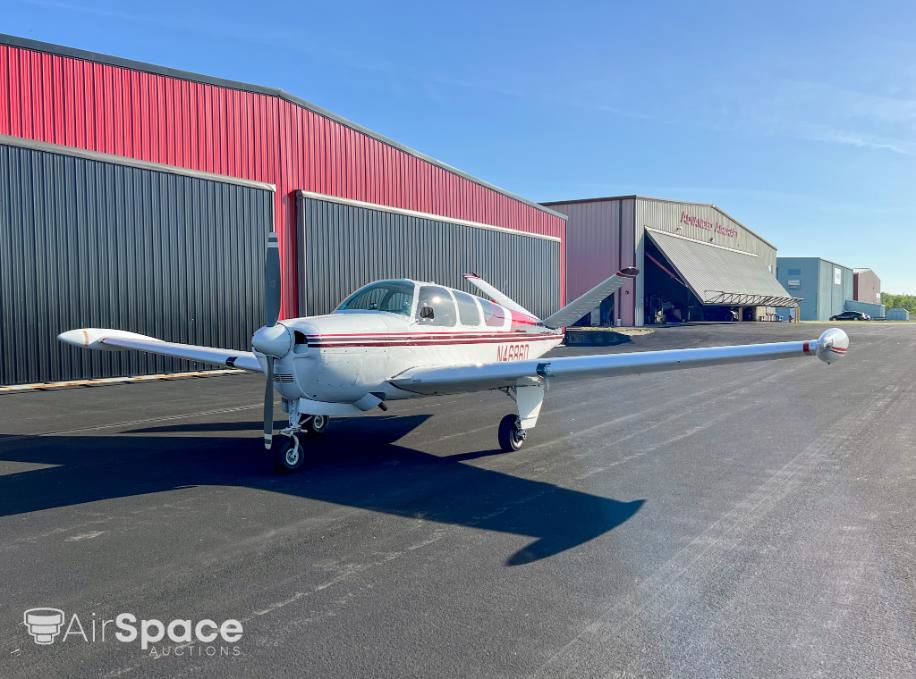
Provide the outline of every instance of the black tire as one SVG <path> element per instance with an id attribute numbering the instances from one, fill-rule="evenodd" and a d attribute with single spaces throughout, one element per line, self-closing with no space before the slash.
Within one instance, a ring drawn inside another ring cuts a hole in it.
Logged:
<path id="1" fill-rule="evenodd" d="M 311 434 L 321 434 L 325 432 L 330 418 L 324 415 L 315 415 L 307 417 L 302 426 L 305 431 Z"/>
<path id="2" fill-rule="evenodd" d="M 301 445 L 296 446 L 296 442 L 292 437 L 282 436 L 280 442 L 274 445 L 273 457 L 276 470 L 282 473 L 290 473 L 296 471 L 301 468 L 304 462 L 304 451 Z"/>
<path id="3" fill-rule="evenodd" d="M 506 416 L 500 421 L 498 432 L 498 439 L 500 448 L 505 452 L 513 452 L 518 450 L 523 446 L 525 438 L 525 431 L 518 426 L 518 416 L 511 414 Z"/>

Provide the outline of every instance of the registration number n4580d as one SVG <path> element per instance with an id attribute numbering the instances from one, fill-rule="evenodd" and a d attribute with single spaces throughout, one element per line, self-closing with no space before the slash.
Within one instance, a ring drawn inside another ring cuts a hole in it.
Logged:
<path id="1" fill-rule="evenodd" d="M 505 362 L 506 361 L 523 360 L 528 358 L 529 346 L 528 344 L 513 344 L 509 345 L 501 345 L 497 347 L 497 360 Z"/>

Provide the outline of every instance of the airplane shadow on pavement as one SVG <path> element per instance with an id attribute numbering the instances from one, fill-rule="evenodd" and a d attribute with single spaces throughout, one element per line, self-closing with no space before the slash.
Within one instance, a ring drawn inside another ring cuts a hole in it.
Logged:
<path id="1" fill-rule="evenodd" d="M 590 541 L 627 521 L 642 507 L 643 500 L 622 502 L 469 464 L 470 460 L 502 454 L 491 450 L 447 456 L 429 454 L 394 443 L 428 419 L 426 415 L 400 417 L 378 417 L 335 421 L 325 435 L 307 439 L 309 460 L 303 471 L 286 477 L 275 474 L 268 453 L 259 449 L 257 437 L 206 436 L 206 432 L 258 431 L 260 422 L 183 424 L 148 427 L 112 436 L 0 436 L 0 459 L 54 466 L 0 476 L 0 517 L 9 515 L 195 486 L 214 485 L 253 488 L 395 515 L 533 537 L 534 541 L 508 558 L 505 565 L 520 565 L 546 558 Z"/>

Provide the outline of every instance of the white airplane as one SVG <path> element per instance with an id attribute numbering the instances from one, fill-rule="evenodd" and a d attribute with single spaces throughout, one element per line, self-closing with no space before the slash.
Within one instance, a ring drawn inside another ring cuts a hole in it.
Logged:
<path id="1" fill-rule="evenodd" d="M 550 380 L 598 375 L 616 375 L 771 359 L 814 356 L 829 364 L 845 355 L 850 341 L 841 329 L 827 329 L 815 340 L 630 353 L 542 358 L 548 351 L 562 343 L 564 327 L 580 318 L 639 272 L 633 268 L 623 269 L 545 319 L 541 320 L 473 273 L 464 277 L 491 299 L 487 299 L 433 283 L 405 279 L 376 281 L 361 288 L 345 299 L 332 314 L 278 321 L 280 302 L 279 255 L 276 234 L 269 234 L 265 272 L 266 324 L 252 335 L 252 352 L 172 343 L 126 331 L 88 328 L 60 333 L 59 340 L 80 347 L 99 350 L 137 350 L 267 374 L 264 405 L 264 447 L 273 447 L 273 418 L 274 388 L 280 393 L 289 424 L 278 432 L 285 438 L 275 449 L 275 462 L 281 471 L 292 471 L 303 465 L 302 433 L 323 433 L 331 416 L 358 415 L 398 399 L 499 389 L 515 401 L 515 412 L 504 417 L 498 427 L 498 443 L 504 451 L 519 450 L 538 419 L 547 386 Z"/>

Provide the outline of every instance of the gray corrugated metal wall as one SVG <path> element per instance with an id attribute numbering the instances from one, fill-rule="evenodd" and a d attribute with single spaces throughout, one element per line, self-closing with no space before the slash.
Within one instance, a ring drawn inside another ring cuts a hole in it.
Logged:
<path id="1" fill-rule="evenodd" d="M 345 296 L 362 285 L 377 279 L 404 277 L 433 281 L 452 287 L 475 291 L 462 277 L 465 272 L 474 271 L 534 313 L 544 317 L 559 307 L 560 242 L 556 240 L 477 227 L 388 210 L 351 204 L 300 193 L 297 202 L 298 220 L 300 314 L 315 315 L 332 311 Z"/>
<path id="2" fill-rule="evenodd" d="M 232 348 L 248 348 L 251 333 L 261 324 L 263 262 L 266 234 L 272 224 L 273 192 L 265 188 L 14 145 L 0 144 L 0 385 L 188 370 L 192 363 L 129 352 L 89 352 L 61 345 L 55 335 L 64 330 L 82 327 L 114 327 L 174 341 Z"/>

